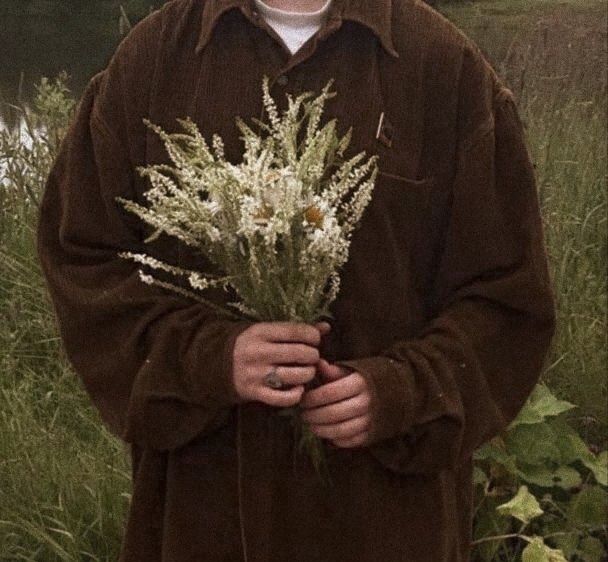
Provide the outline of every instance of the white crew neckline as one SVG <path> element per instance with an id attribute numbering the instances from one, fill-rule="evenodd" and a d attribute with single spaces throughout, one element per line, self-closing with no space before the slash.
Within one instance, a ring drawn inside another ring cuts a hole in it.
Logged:
<path id="1" fill-rule="evenodd" d="M 324 5 L 318 10 L 310 12 L 303 12 L 284 10 L 270 6 L 261 0 L 255 0 L 256 5 L 261 14 L 265 19 L 289 26 L 318 26 L 322 24 L 323 20 L 329 9 L 332 0 L 327 0 Z"/>

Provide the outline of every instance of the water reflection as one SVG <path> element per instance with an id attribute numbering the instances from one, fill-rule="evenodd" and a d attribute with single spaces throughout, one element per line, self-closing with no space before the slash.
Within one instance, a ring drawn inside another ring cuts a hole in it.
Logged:
<path id="1" fill-rule="evenodd" d="M 42 76 L 54 77 L 62 70 L 66 70 L 71 78 L 69 84 L 74 96 L 78 97 L 89 80 L 95 73 L 104 68 L 122 36 L 120 32 L 129 29 L 123 16 L 121 23 L 121 5 L 130 23 L 134 23 L 163 4 L 163 0 L 97 0 L 93 3 L 77 0 L 0 0 L 0 14 L 2 29 L 0 36 L 0 127 L 14 128 L 19 122 L 19 113 L 8 104 L 27 103 L 35 93 L 34 86 Z"/>

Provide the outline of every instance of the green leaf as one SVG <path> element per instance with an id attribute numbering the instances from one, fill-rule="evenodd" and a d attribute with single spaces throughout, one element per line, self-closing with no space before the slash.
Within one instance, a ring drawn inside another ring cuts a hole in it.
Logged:
<path id="1" fill-rule="evenodd" d="M 557 436 L 551 427 L 546 423 L 531 425 L 520 425 L 510 430 L 505 439 L 508 453 L 524 461 L 528 464 L 544 464 L 548 461 L 559 463 L 561 460 L 561 454 L 559 449 L 556 444 Z"/>
<path id="2" fill-rule="evenodd" d="M 528 490 L 527 486 L 523 485 L 519 489 L 516 495 L 510 501 L 498 506 L 496 510 L 502 515 L 514 517 L 527 524 L 536 517 L 544 513 L 535 497 Z"/>
<path id="3" fill-rule="evenodd" d="M 594 460 L 594 456 L 588 448 L 586 444 L 573 428 L 567 424 L 564 420 L 556 420 L 551 424 L 553 429 L 560 437 L 557 441 L 557 445 L 560 450 L 562 458 L 561 461 L 564 464 L 570 464 L 576 461 L 584 462 Z"/>
<path id="4" fill-rule="evenodd" d="M 546 417 L 556 416 L 562 413 L 570 410 L 576 407 L 574 404 L 557 398 L 553 395 L 547 386 L 543 384 L 538 384 L 535 388 L 517 417 L 512 422 L 510 428 L 511 429 L 519 425 L 534 424 L 540 423 L 544 421 Z"/>
<path id="5" fill-rule="evenodd" d="M 598 539 L 594 537 L 588 536 L 581 541 L 578 551 L 580 558 L 586 562 L 602 562 L 606 553 L 602 542 Z"/>
<path id="6" fill-rule="evenodd" d="M 484 486 L 486 485 L 488 481 L 488 477 L 487 476 L 483 470 L 477 466 L 474 466 L 473 473 L 473 482 L 475 486 L 479 485 Z"/>
<path id="7" fill-rule="evenodd" d="M 578 533 L 573 532 L 562 535 L 558 535 L 551 538 L 551 540 L 557 548 L 561 550 L 565 557 L 569 559 L 574 555 L 579 545 L 580 537 Z M 560 520 L 557 532 L 563 531 L 563 520 Z M 547 530 L 545 527 L 543 530 L 545 534 L 547 534 Z"/>
<path id="8" fill-rule="evenodd" d="M 511 429 L 518 425 L 523 424 L 535 424 L 544 422 L 544 417 L 534 408 L 527 402 L 513 421 L 509 427 Z"/>
<path id="9" fill-rule="evenodd" d="M 522 553 L 522 562 L 548 562 L 548 558 L 545 551 L 544 546 L 542 539 L 536 538 L 526 546 Z"/>
<path id="10" fill-rule="evenodd" d="M 576 469 L 566 466 L 560 466 L 553 472 L 554 476 L 555 486 L 568 490 L 578 487 L 582 484 L 582 479 L 580 473 Z"/>
<path id="11" fill-rule="evenodd" d="M 582 482 L 579 472 L 573 468 L 565 466 L 561 466 L 554 470 L 545 466 L 531 465 L 520 463 L 519 467 L 518 474 L 523 480 L 531 484 L 546 488 L 559 487 L 568 490 L 580 486 Z"/>
<path id="12" fill-rule="evenodd" d="M 561 551 L 550 548 L 546 545 L 541 537 L 534 537 L 526 547 L 522 553 L 522 562 L 568 562 Z"/>
<path id="13" fill-rule="evenodd" d="M 568 511 L 568 517 L 574 524 L 593 527 L 599 527 L 605 524 L 606 520 L 606 511 L 608 507 L 608 493 L 599 486 L 591 486 L 584 489 L 573 497 L 570 503 Z"/>
<path id="14" fill-rule="evenodd" d="M 551 422 L 552 429 L 559 437 L 556 442 L 561 454 L 561 460 L 562 464 L 569 464 L 579 461 L 594 474 L 596 481 L 603 486 L 608 486 L 608 452 L 605 451 L 596 456 L 591 451 L 581 437 L 563 420 L 555 420 Z"/>
<path id="15" fill-rule="evenodd" d="M 604 487 L 608 486 L 608 451 L 604 451 L 591 460 L 584 460 L 582 461 L 588 469 L 592 471 L 597 482 Z"/>
<path id="16" fill-rule="evenodd" d="M 492 536 L 507 534 L 511 528 L 511 520 L 496 514 L 494 498 L 486 498 L 483 508 L 478 512 L 474 522 L 474 539 L 476 540 Z M 501 547 L 501 541 L 495 540 L 490 540 L 476 545 L 475 550 L 476 558 L 484 562 L 492 562 L 496 560 L 497 553 Z"/>
<path id="17" fill-rule="evenodd" d="M 474 456 L 475 460 L 482 460 L 494 462 L 501 465 L 510 473 L 514 475 L 517 474 L 516 460 L 514 456 L 509 454 L 503 449 L 496 445 L 492 442 L 488 442 L 482 446 L 476 451 Z"/>
<path id="18" fill-rule="evenodd" d="M 577 407 L 576 405 L 567 401 L 561 400 L 554 396 L 546 385 L 542 384 L 538 384 L 534 390 L 530 398 L 532 407 L 544 417 L 556 416 L 564 412 L 568 411 Z"/>

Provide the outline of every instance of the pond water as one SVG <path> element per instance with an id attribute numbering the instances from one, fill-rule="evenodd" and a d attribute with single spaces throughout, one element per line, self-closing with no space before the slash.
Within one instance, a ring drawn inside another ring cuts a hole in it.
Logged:
<path id="1" fill-rule="evenodd" d="M 161 6 L 164 0 L 97 0 L 93 3 L 80 0 L 0 0 L 0 17 L 2 22 L 0 36 L 0 127 L 14 127 L 18 121 L 18 113 L 8 104 L 27 103 L 35 92 L 34 85 L 38 83 L 41 76 L 54 77 L 62 70 L 67 71 L 70 77 L 69 85 L 75 97 L 79 96 L 90 77 L 105 67 L 125 31 L 153 9 Z"/>

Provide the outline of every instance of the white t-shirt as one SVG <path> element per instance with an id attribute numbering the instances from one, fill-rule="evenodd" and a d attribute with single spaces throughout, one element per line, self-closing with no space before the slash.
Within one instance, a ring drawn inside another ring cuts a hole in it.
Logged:
<path id="1" fill-rule="evenodd" d="M 260 14 L 282 39 L 293 55 L 319 28 L 320 28 L 327 14 L 332 0 L 327 0 L 322 8 L 313 12 L 297 12 L 284 10 L 269 6 L 261 0 L 254 0 Z"/>

